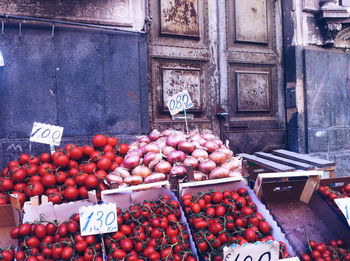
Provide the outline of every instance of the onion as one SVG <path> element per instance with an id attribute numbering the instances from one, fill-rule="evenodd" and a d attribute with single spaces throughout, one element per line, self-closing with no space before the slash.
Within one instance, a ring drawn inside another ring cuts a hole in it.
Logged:
<path id="1" fill-rule="evenodd" d="M 145 178 L 151 175 L 152 173 L 151 169 L 143 165 L 140 165 L 136 167 L 132 170 L 132 175 L 137 176 L 141 176 L 139 177 Z"/>
<path id="2" fill-rule="evenodd" d="M 156 154 L 156 157 L 150 162 L 148 167 L 151 168 L 152 168 L 161 161 L 163 157 L 162 154 L 158 153 L 160 154 Z"/>
<path id="3" fill-rule="evenodd" d="M 186 170 L 185 167 L 181 166 L 173 166 L 170 171 L 169 174 L 172 175 L 179 175 L 177 176 L 182 177 L 186 174 Z"/>
<path id="4" fill-rule="evenodd" d="M 122 166 L 128 169 L 130 169 L 134 168 L 139 165 L 140 161 L 140 157 L 137 155 L 129 155 L 125 157 L 122 163 Z"/>
<path id="5" fill-rule="evenodd" d="M 192 136 L 190 139 L 192 141 L 198 141 L 202 139 L 200 134 L 197 133 L 193 135 Z"/>
<path id="6" fill-rule="evenodd" d="M 143 153 L 142 149 L 135 149 L 137 150 L 133 150 L 131 151 L 129 150 L 127 154 L 127 156 L 135 155 L 140 157 L 144 154 Z"/>
<path id="7" fill-rule="evenodd" d="M 158 153 L 153 152 L 149 152 L 145 154 L 143 158 L 143 164 L 147 166 L 149 166 L 149 163 L 155 159 L 157 154 Z"/>
<path id="8" fill-rule="evenodd" d="M 178 145 L 178 149 L 181 151 L 182 151 L 186 153 L 192 153 L 195 148 L 195 147 L 191 142 L 187 141 L 180 141 Z"/>
<path id="9" fill-rule="evenodd" d="M 226 156 L 224 152 L 220 151 L 215 151 L 209 155 L 209 158 L 217 164 L 221 164 L 222 163 L 226 160 Z"/>
<path id="10" fill-rule="evenodd" d="M 221 167 L 225 168 L 231 171 L 241 166 L 241 158 L 239 157 L 234 157 L 230 159 L 225 161 L 225 162 L 221 164 Z"/>
<path id="11" fill-rule="evenodd" d="M 174 133 L 174 130 L 168 129 L 166 131 L 165 129 L 162 133 L 162 135 L 167 136 L 168 136 Z"/>
<path id="12" fill-rule="evenodd" d="M 242 176 L 242 171 L 239 169 L 237 168 L 232 171 L 230 171 L 230 177 Z"/>
<path id="13" fill-rule="evenodd" d="M 121 185 L 123 182 L 123 180 L 121 176 L 115 175 L 110 173 L 110 174 L 107 175 L 105 179 L 106 179 L 106 180 L 109 184 L 110 186 L 114 184 L 116 184 Z"/>
<path id="14" fill-rule="evenodd" d="M 170 146 L 165 146 L 166 147 L 163 147 L 162 152 L 166 157 L 170 152 L 175 150 L 175 148 Z"/>
<path id="15" fill-rule="evenodd" d="M 216 179 L 228 177 L 230 176 L 230 171 L 228 169 L 220 167 L 214 169 L 210 172 L 209 177 L 209 179 Z"/>
<path id="16" fill-rule="evenodd" d="M 145 181 L 143 182 L 148 183 L 152 183 L 156 182 L 163 181 L 166 179 L 166 175 L 162 173 L 154 173 L 143 180 Z"/>
<path id="17" fill-rule="evenodd" d="M 202 149 L 195 149 L 192 153 L 191 155 L 193 155 L 191 156 L 197 159 L 206 159 L 210 156 L 209 155 L 206 150 Z"/>
<path id="18" fill-rule="evenodd" d="M 129 145 L 129 151 L 131 151 L 139 149 L 139 145 L 137 143 L 133 143 Z"/>
<path id="19" fill-rule="evenodd" d="M 220 139 L 216 138 L 215 138 L 210 141 L 212 141 L 216 143 L 219 147 L 223 145 L 223 143 Z"/>
<path id="20" fill-rule="evenodd" d="M 203 136 L 201 137 L 207 140 L 211 140 L 217 138 L 214 134 L 207 132 L 205 133 L 204 133 L 200 136 Z"/>
<path id="21" fill-rule="evenodd" d="M 124 181 L 126 184 L 131 185 L 138 185 L 142 183 L 143 181 L 142 177 L 138 176 L 130 176 L 126 178 L 125 177 Z"/>
<path id="22" fill-rule="evenodd" d="M 199 141 L 195 140 L 190 142 L 196 147 L 194 148 L 202 148 L 201 143 Z"/>
<path id="23" fill-rule="evenodd" d="M 166 137 L 162 137 L 160 138 L 154 142 L 154 143 L 158 145 L 160 149 L 164 148 L 166 145 Z"/>
<path id="24" fill-rule="evenodd" d="M 191 167 L 195 168 L 197 167 L 199 163 L 197 159 L 193 157 L 190 156 L 186 157 L 186 158 L 183 163 L 184 167 Z"/>
<path id="25" fill-rule="evenodd" d="M 171 146 L 175 148 L 178 144 L 180 141 L 184 140 L 184 136 L 182 134 L 176 133 L 177 134 L 173 134 L 167 137 L 166 144 L 166 145 Z"/>
<path id="26" fill-rule="evenodd" d="M 219 149 L 219 146 L 213 141 L 208 141 L 203 144 L 203 145 L 207 150 L 210 153 L 214 152 L 214 151 Z"/>
<path id="27" fill-rule="evenodd" d="M 202 181 L 208 179 L 207 175 L 206 175 L 203 173 L 198 171 L 194 171 L 194 180 L 197 181 Z"/>
<path id="28" fill-rule="evenodd" d="M 154 143 L 150 143 L 142 147 L 142 149 L 143 153 L 152 152 L 159 153 L 160 151 L 160 150 L 158 145 Z"/>
<path id="29" fill-rule="evenodd" d="M 206 160 L 201 162 L 200 162 L 198 166 L 198 170 L 201 172 L 205 173 L 206 174 L 208 173 L 217 167 L 214 161 L 210 160 Z"/>
<path id="30" fill-rule="evenodd" d="M 155 168 L 155 172 L 157 172 L 167 174 L 170 170 L 172 167 L 172 166 L 169 162 L 162 160 L 164 161 L 160 161 L 157 165 L 156 163 L 154 170 Z"/>
<path id="31" fill-rule="evenodd" d="M 140 143 L 146 143 L 146 144 L 150 143 L 150 138 L 147 136 L 146 135 L 142 135 L 142 136 L 137 137 L 137 142 Z"/>
<path id="32" fill-rule="evenodd" d="M 148 136 L 151 141 L 154 141 L 160 138 L 162 134 L 157 129 L 153 129 L 155 130 L 152 130 L 150 134 Z"/>
<path id="33" fill-rule="evenodd" d="M 129 171 L 125 168 L 121 167 L 117 167 L 114 171 L 109 174 L 117 175 L 124 179 L 125 178 L 131 175 Z"/>
<path id="34" fill-rule="evenodd" d="M 221 151 L 225 153 L 227 159 L 231 158 L 233 155 L 233 151 L 224 146 L 223 147 L 219 147 L 221 148 L 217 151 Z"/>
<path id="35" fill-rule="evenodd" d="M 185 160 L 186 156 L 186 155 L 183 151 L 175 150 L 176 151 L 172 151 L 168 154 L 166 159 L 171 163 L 182 162 Z"/>

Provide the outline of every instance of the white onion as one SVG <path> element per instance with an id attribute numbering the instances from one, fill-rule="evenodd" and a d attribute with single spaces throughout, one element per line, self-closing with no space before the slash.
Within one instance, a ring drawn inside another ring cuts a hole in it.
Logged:
<path id="1" fill-rule="evenodd" d="M 196 158 L 189 156 L 187 157 L 186 158 L 183 163 L 184 167 L 191 167 L 196 168 L 198 166 L 199 162 Z"/>
<path id="2" fill-rule="evenodd" d="M 198 166 L 198 169 L 199 171 L 204 173 L 207 174 L 211 171 L 217 167 L 215 163 L 211 160 L 206 160 L 201 162 L 200 162 Z"/>
<path id="3" fill-rule="evenodd" d="M 155 168 L 155 172 L 167 174 L 170 170 L 172 167 L 172 166 L 169 162 L 165 161 L 160 161 L 159 163 L 155 165 L 154 170 Z"/>
<path id="4" fill-rule="evenodd" d="M 152 173 L 151 169 L 150 169 L 147 167 L 143 165 L 140 165 L 136 167 L 132 170 L 132 175 L 137 176 L 141 176 L 139 177 L 145 178 L 151 175 Z"/>
<path id="5" fill-rule="evenodd" d="M 196 149 L 192 152 L 191 156 L 197 159 L 206 159 L 210 156 L 209 155 L 206 150 L 202 149 Z"/>

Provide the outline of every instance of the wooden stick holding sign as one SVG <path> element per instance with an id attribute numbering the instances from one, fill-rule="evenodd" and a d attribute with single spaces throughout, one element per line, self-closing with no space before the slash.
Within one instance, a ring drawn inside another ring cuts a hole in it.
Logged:
<path id="1" fill-rule="evenodd" d="M 184 90 L 172 96 L 167 98 L 165 101 L 165 103 L 169 109 L 170 113 L 172 116 L 177 114 L 182 111 L 184 111 L 185 121 L 187 134 L 188 132 L 188 127 L 187 114 L 186 110 L 187 110 L 193 107 L 193 104 L 189 93 L 188 90 Z"/>

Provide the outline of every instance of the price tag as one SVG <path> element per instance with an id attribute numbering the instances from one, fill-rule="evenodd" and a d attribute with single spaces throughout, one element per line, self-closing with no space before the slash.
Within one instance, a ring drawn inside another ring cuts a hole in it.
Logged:
<path id="1" fill-rule="evenodd" d="M 52 125 L 36 122 L 34 122 L 32 130 L 29 141 L 52 145 L 59 146 L 60 144 L 63 133 L 63 127 Z"/>
<path id="2" fill-rule="evenodd" d="M 109 203 L 107 204 L 95 205 L 86 207 L 82 207 L 79 209 L 80 219 L 80 228 L 82 236 L 100 234 L 114 232 L 118 230 L 117 216 L 116 209 L 116 203 Z"/>
<path id="3" fill-rule="evenodd" d="M 333 200 L 335 201 L 335 202 L 339 208 L 342 212 L 346 219 L 350 227 L 350 198 L 338 198 Z"/>
<path id="4" fill-rule="evenodd" d="M 265 242 L 257 242 L 253 244 L 234 245 L 230 247 L 224 247 L 224 261 L 279 261 L 279 243 L 275 241 Z"/>
<path id="5" fill-rule="evenodd" d="M 168 98 L 167 99 L 165 102 L 169 109 L 171 115 L 175 115 L 181 111 L 186 110 L 193 107 L 193 104 L 189 93 L 188 90 L 184 90 L 184 91 L 178 93 Z"/>

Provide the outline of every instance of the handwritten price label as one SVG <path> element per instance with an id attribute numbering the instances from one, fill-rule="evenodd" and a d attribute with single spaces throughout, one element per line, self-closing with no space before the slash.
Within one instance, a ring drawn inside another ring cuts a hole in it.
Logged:
<path id="1" fill-rule="evenodd" d="M 175 115 L 181 111 L 186 110 L 193 107 L 193 104 L 189 93 L 188 90 L 187 90 L 180 92 L 168 98 L 167 99 L 165 102 L 169 109 L 171 115 Z"/>
<path id="2" fill-rule="evenodd" d="M 224 247 L 224 260 L 227 261 L 279 261 L 279 243 L 275 241 L 271 241 L 266 243 L 258 242 L 254 244 L 250 244 L 238 245 L 231 247 Z"/>
<path id="3" fill-rule="evenodd" d="M 335 202 L 339 208 L 342 212 L 346 219 L 350 227 L 350 198 L 338 198 L 333 200 L 335 201 Z"/>
<path id="4" fill-rule="evenodd" d="M 118 230 L 117 216 L 116 209 L 116 203 L 107 203 L 109 204 L 104 204 L 85 207 L 81 207 L 79 210 L 80 218 L 80 228 L 82 236 L 100 234 L 114 232 Z"/>
<path id="5" fill-rule="evenodd" d="M 60 144 L 63 133 L 63 127 L 52 125 L 36 122 L 34 122 L 32 130 L 29 141 L 52 145 L 59 146 Z"/>

